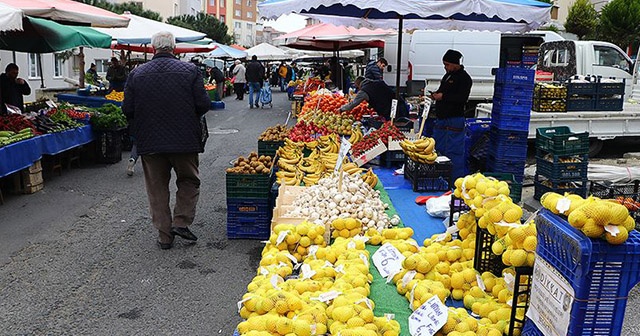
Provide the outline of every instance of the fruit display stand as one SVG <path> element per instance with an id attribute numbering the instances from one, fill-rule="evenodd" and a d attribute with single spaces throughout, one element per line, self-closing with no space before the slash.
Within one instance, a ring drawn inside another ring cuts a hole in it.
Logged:
<path id="1" fill-rule="evenodd" d="M 121 107 L 122 101 L 110 100 L 104 97 L 98 96 L 83 96 L 75 94 L 57 94 L 56 97 L 59 102 L 67 102 L 71 104 L 84 106 L 91 107 L 100 107 L 106 104 L 110 103 Z"/>
<path id="2" fill-rule="evenodd" d="M 534 271 L 532 286 L 530 308 L 527 314 L 528 318 L 523 331 L 524 335 L 544 335 L 550 332 L 571 335 L 620 335 L 627 299 L 629 292 L 640 280 L 640 232 L 630 231 L 627 241 L 619 245 L 612 245 L 602 240 L 589 238 L 573 227 L 565 220 L 543 208 L 536 221 L 538 232 L 537 262 Z M 550 295 L 561 300 L 551 300 Z M 549 286 L 553 286 L 554 292 L 549 291 Z"/>

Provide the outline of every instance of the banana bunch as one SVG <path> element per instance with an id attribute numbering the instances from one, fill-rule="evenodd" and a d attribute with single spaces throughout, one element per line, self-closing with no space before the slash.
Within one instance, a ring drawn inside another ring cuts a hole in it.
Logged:
<path id="1" fill-rule="evenodd" d="M 360 128 L 361 127 L 356 126 L 352 128 L 352 132 L 350 137 L 348 140 L 352 145 L 360 141 L 364 136 Z"/>
<path id="2" fill-rule="evenodd" d="M 282 184 L 294 186 L 295 185 L 299 185 L 302 180 L 302 174 L 298 169 L 297 165 L 301 161 L 303 156 L 302 152 L 302 148 L 296 146 L 295 142 L 287 141 L 287 139 L 284 146 L 278 148 L 277 153 L 279 157 L 277 164 L 279 169 L 276 173 L 277 181 Z"/>
<path id="3" fill-rule="evenodd" d="M 377 185 L 378 181 L 378 178 L 376 174 L 374 173 L 373 172 L 371 168 L 369 168 L 366 173 L 362 175 L 363 180 L 373 189 Z"/>
<path id="4" fill-rule="evenodd" d="M 433 164 L 437 158 L 437 154 L 434 150 L 435 144 L 434 138 L 424 137 L 417 140 L 412 141 L 405 139 L 400 142 L 400 145 L 406 155 L 416 162 L 428 164 Z"/>
<path id="5" fill-rule="evenodd" d="M 347 173 L 351 175 L 356 174 L 361 174 L 363 171 L 363 169 L 361 168 L 356 164 L 352 162 L 347 162 L 349 163 L 344 163 L 342 166 L 342 170 Z"/>
<path id="6" fill-rule="evenodd" d="M 317 143 L 317 148 L 323 153 L 338 153 L 340 148 L 340 139 L 338 135 L 334 133 L 333 134 L 320 136 L 316 141 Z"/>
<path id="7" fill-rule="evenodd" d="M 300 160 L 296 167 L 303 173 L 302 180 L 305 184 L 305 186 L 308 186 L 317 184 L 318 180 L 323 177 L 325 172 L 326 168 L 322 161 L 317 158 L 306 157 Z"/>

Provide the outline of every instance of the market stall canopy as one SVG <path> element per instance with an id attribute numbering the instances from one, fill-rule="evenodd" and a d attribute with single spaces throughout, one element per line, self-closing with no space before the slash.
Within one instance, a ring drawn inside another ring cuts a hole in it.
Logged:
<path id="1" fill-rule="evenodd" d="M 9 6 L 0 2 L 0 31 L 22 30 L 22 20 L 24 16 L 23 12 L 19 9 Z"/>
<path id="2" fill-rule="evenodd" d="M 291 59 L 291 56 L 286 53 L 285 51 L 267 43 L 262 43 L 258 45 L 248 49 L 246 51 L 248 57 L 252 57 L 253 55 L 257 56 L 258 60 L 280 60 Z"/>
<path id="3" fill-rule="evenodd" d="M 188 43 L 177 43 L 173 54 L 193 53 L 201 53 L 210 52 L 219 48 L 213 44 L 208 45 L 204 45 Z M 111 45 L 111 49 L 120 50 L 126 50 L 136 52 L 151 53 L 155 52 L 152 46 L 147 44 L 120 44 L 114 43 Z"/>
<path id="4" fill-rule="evenodd" d="M 293 32 L 288 33 L 275 38 L 283 40 L 287 43 L 293 42 L 299 40 L 330 41 L 353 42 L 367 42 L 377 40 L 384 40 L 386 37 L 397 34 L 392 30 L 378 29 L 358 28 L 346 26 L 337 26 L 326 23 L 319 23 L 321 24 L 312 25 Z"/>
<path id="5" fill-rule="evenodd" d="M 371 0 L 364 2 L 360 0 L 267 0 L 257 5 L 261 15 L 269 19 L 276 18 L 283 14 L 299 13 L 326 23 L 359 27 L 396 28 L 398 24 L 398 18 L 402 17 L 405 29 L 487 30 L 493 30 L 509 32 L 523 32 L 535 29 L 550 20 L 551 4 L 530 0 L 392 0 Z"/>
<path id="6" fill-rule="evenodd" d="M 218 47 L 206 55 L 207 57 L 214 58 L 234 58 L 232 59 L 247 58 L 247 52 L 233 48 L 233 47 L 217 43 L 213 43 Z"/>
<path id="7" fill-rule="evenodd" d="M 120 16 L 112 12 L 93 6 L 79 2 L 70 0 L 0 0 L 0 2 L 23 11 L 24 15 L 35 17 L 48 19 L 63 23 L 89 25 L 93 27 L 126 27 L 129 22 L 128 18 Z"/>
<path id="8" fill-rule="evenodd" d="M 75 47 L 84 47 L 109 48 L 111 41 L 111 36 L 101 33 L 90 27 L 72 26 L 63 25 L 50 20 L 30 17 L 23 18 L 23 30 L 0 33 L 0 49 L 32 53 L 48 53 L 71 49 Z"/>
<path id="9" fill-rule="evenodd" d="M 307 50 L 291 49 L 286 49 L 287 54 L 291 55 L 293 59 L 318 58 L 324 59 L 329 58 L 335 56 L 334 52 L 330 51 Z M 346 50 L 339 53 L 340 58 L 346 59 L 359 57 L 364 56 L 364 51 L 360 50 Z"/>
<path id="10" fill-rule="evenodd" d="M 233 44 L 229 46 L 238 50 L 244 51 L 248 49 L 246 48 L 244 48 L 244 47 L 237 44 Z"/>
<path id="11" fill-rule="evenodd" d="M 177 42 L 188 42 L 200 40 L 206 37 L 206 34 L 177 26 L 149 19 L 128 13 L 120 15 L 130 20 L 127 28 L 99 28 L 99 31 L 111 35 L 120 44 L 147 44 L 151 43 L 151 37 L 156 33 L 162 31 L 167 31 L 173 34 Z"/>

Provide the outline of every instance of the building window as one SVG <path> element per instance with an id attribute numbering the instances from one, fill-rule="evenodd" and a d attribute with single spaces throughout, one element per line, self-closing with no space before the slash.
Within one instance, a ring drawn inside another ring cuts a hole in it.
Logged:
<path id="1" fill-rule="evenodd" d="M 221 15 L 219 19 L 220 22 L 225 23 L 225 16 L 223 15 Z"/>
<path id="2" fill-rule="evenodd" d="M 253 18 L 253 12 L 249 11 L 248 13 L 247 11 L 247 17 L 249 18 Z"/>
<path id="3" fill-rule="evenodd" d="M 246 26 L 247 30 L 252 30 L 253 26 L 251 23 L 247 23 Z"/>
<path id="4" fill-rule="evenodd" d="M 235 0 L 235 4 L 240 5 L 241 5 L 242 1 L 241 3 L 241 0 Z"/>
<path id="5" fill-rule="evenodd" d="M 174 16 L 178 16 L 179 10 L 178 4 L 176 3 L 174 3 L 174 7 L 173 12 Z"/>
<path id="6" fill-rule="evenodd" d="M 247 40 L 248 44 L 253 44 L 253 39 L 252 35 L 247 35 L 246 38 L 246 42 Z"/>
<path id="7" fill-rule="evenodd" d="M 252 4 L 251 0 L 247 0 L 246 5 L 248 6 L 246 7 L 251 7 L 252 5 Z"/>
<path id="8" fill-rule="evenodd" d="M 211 6 L 215 6 L 216 0 L 209 0 L 209 5 Z"/>
<path id="9" fill-rule="evenodd" d="M 38 64 L 38 55 L 33 53 L 29 53 L 28 55 L 29 73 L 29 78 L 40 78 L 40 74 Z"/>
<path id="10" fill-rule="evenodd" d="M 219 1 L 219 7 L 225 7 L 225 4 L 226 0 L 223 0 Z"/>
<path id="11" fill-rule="evenodd" d="M 55 78 L 59 78 L 63 76 L 63 60 L 59 53 L 54 53 L 53 55 L 54 69 L 54 73 L 53 77 Z"/>
<path id="12" fill-rule="evenodd" d="M 101 73 L 106 73 L 108 69 L 109 65 L 108 64 L 109 60 L 105 59 L 96 59 L 94 63 L 96 64 L 96 72 Z"/>
<path id="13" fill-rule="evenodd" d="M 238 30 L 242 29 L 241 28 L 241 22 L 235 22 L 234 24 L 234 28 Z"/>
<path id="14" fill-rule="evenodd" d="M 235 12 L 235 16 L 237 17 L 241 17 L 241 10 L 236 9 Z"/>

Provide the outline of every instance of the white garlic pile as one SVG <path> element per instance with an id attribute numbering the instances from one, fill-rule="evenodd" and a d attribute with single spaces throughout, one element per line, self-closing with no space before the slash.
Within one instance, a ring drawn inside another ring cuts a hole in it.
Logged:
<path id="1" fill-rule="evenodd" d="M 284 216 L 303 217 L 317 224 L 327 226 L 338 217 L 351 217 L 359 219 L 363 224 L 365 230 L 371 228 L 379 230 L 390 227 L 400 220 L 394 216 L 393 220 L 389 218 L 385 211 L 389 206 L 380 200 L 380 192 L 372 189 L 359 175 L 343 174 L 342 191 L 338 191 L 338 176 L 334 175 L 320 179 L 317 184 L 306 189 L 293 203 L 294 208 Z"/>

